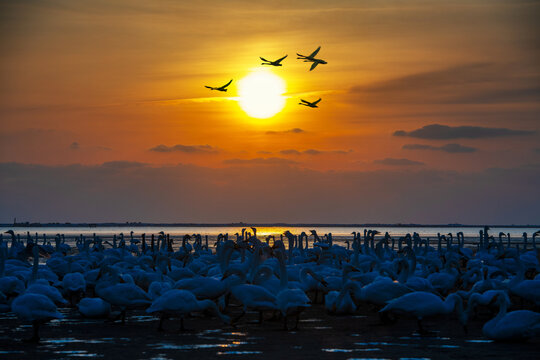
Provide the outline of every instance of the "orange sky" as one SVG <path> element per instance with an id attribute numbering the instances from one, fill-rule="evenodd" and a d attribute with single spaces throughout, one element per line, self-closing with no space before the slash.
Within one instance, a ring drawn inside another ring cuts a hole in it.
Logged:
<path id="1" fill-rule="evenodd" d="M 44 165 L 96 165 L 112 161 L 141 162 L 153 167 L 181 164 L 212 168 L 226 168 L 266 161 L 316 171 L 401 171 L 430 170 L 463 172 L 540 164 L 540 92 L 539 3 L 523 1 L 317 1 L 137 1 L 55 1 L 3 1 L 0 5 L 2 56 L 0 60 L 0 161 Z M 237 94 L 236 82 L 260 65 L 259 56 L 275 59 L 287 54 L 282 67 L 271 69 L 285 80 L 289 97 L 285 109 L 273 118 L 261 120 L 248 117 L 234 101 L 222 99 Z M 294 58 L 296 52 L 308 54 L 321 44 L 319 56 L 329 62 L 309 72 L 308 65 Z M 323 99 L 318 110 L 296 105 L 300 97 Z M 219 85 L 235 78 L 228 93 L 211 92 L 202 85 Z M 435 124 L 449 126 L 440 133 L 419 135 L 414 131 Z M 192 150 L 164 152 L 150 151 L 158 145 Z M 394 136 L 401 129 L 409 135 Z"/>

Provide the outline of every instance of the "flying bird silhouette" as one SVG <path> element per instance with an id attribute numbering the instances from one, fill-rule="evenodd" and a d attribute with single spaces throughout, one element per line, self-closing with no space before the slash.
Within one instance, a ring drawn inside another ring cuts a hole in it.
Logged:
<path id="1" fill-rule="evenodd" d="M 280 63 L 289 55 L 286 55 L 281 58 L 274 61 L 270 61 L 262 57 L 260 57 L 261 60 L 265 62 L 261 63 L 261 65 L 281 66 L 284 66 Z"/>
<path id="2" fill-rule="evenodd" d="M 313 63 L 310 68 L 310 72 L 311 71 L 319 64 L 326 64 L 328 63 L 324 60 L 315 58 L 321 48 L 321 46 L 319 46 L 315 51 L 308 56 L 302 55 L 298 53 L 297 54 L 297 59 L 301 59 L 305 62 L 311 62 Z"/>
<path id="3" fill-rule="evenodd" d="M 307 100 L 299 99 L 302 101 L 298 104 L 301 105 L 302 105 L 313 108 L 317 108 L 318 107 L 317 105 L 321 100 L 321 98 L 319 98 L 319 99 L 313 102 L 305 101 Z"/>
<path id="4" fill-rule="evenodd" d="M 231 84 L 233 80 L 231 79 L 228 83 L 220 87 L 216 87 L 206 86 L 205 84 L 205 87 L 211 90 L 214 90 L 226 92 L 227 91 L 227 87 Z"/>

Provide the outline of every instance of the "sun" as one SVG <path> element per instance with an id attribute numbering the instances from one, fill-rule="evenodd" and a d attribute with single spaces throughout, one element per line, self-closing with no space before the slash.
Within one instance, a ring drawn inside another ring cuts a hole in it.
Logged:
<path id="1" fill-rule="evenodd" d="M 242 110 L 246 112 L 248 116 L 255 118 L 264 119 L 272 117 L 282 110 L 285 105 L 286 99 L 283 95 L 286 91 L 285 83 L 283 79 L 269 70 L 264 68 L 258 68 L 240 80 L 237 86 L 238 88 L 239 104 Z"/>

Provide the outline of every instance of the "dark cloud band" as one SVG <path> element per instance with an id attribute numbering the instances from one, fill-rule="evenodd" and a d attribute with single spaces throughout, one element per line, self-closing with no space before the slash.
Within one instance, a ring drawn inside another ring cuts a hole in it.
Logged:
<path id="1" fill-rule="evenodd" d="M 172 146 L 168 146 L 161 144 L 148 150 L 150 151 L 164 153 L 176 152 L 191 153 L 216 153 L 220 151 L 218 149 L 209 145 L 185 145 L 177 144 Z"/>
<path id="2" fill-rule="evenodd" d="M 452 144 L 447 144 L 439 147 L 425 144 L 406 144 L 401 148 L 408 150 L 424 150 L 441 151 L 449 153 L 472 153 L 477 151 L 477 149 L 473 147 L 469 147 L 454 143 L 450 143 Z"/>
<path id="3" fill-rule="evenodd" d="M 435 124 L 431 124 L 409 132 L 402 130 L 395 131 L 392 135 L 396 136 L 409 137 L 424 139 L 444 140 L 464 138 L 469 139 L 490 138 L 516 136 L 522 136 L 534 134 L 536 131 L 516 130 L 505 128 L 496 128 L 472 126 L 458 126 L 454 127 L 445 125 Z"/>
<path id="4" fill-rule="evenodd" d="M 411 160 L 404 158 L 384 158 L 386 159 L 374 160 L 373 163 L 376 164 L 392 166 L 420 166 L 425 164 L 422 162 Z"/>

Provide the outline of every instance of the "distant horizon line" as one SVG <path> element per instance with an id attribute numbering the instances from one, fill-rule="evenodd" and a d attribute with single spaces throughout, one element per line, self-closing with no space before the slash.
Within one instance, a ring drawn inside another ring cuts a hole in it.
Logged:
<path id="1" fill-rule="evenodd" d="M 493 227 L 518 228 L 540 228 L 539 224 L 462 224 L 458 223 L 440 224 L 400 223 L 285 223 L 281 222 L 267 223 L 251 223 L 243 222 L 221 223 L 163 223 L 141 222 L 86 222 L 76 223 L 66 222 L 62 223 L 58 222 L 50 222 L 46 223 L 34 222 L 20 222 L 15 223 L 0 223 L 0 227 L 91 227 L 123 227 L 127 226 L 138 227 L 154 226 L 171 227 L 264 227 L 482 227 L 486 226 Z"/>

